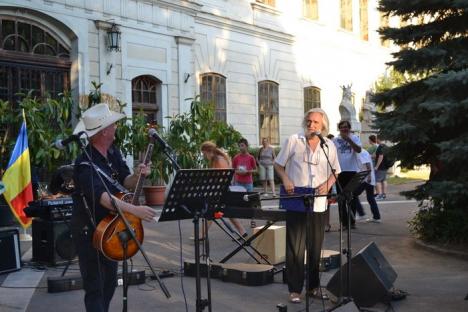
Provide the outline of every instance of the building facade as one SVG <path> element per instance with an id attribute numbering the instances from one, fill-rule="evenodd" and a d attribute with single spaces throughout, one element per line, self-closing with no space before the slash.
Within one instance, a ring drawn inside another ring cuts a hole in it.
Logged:
<path id="1" fill-rule="evenodd" d="M 332 132 L 336 132 L 336 124 L 341 118 L 339 108 L 342 97 L 342 86 L 352 86 L 353 104 L 357 112 L 376 79 L 385 72 L 385 63 L 391 59 L 391 50 L 375 31 L 386 22 L 377 11 L 377 0 L 182 0 L 178 1 L 154 0 L 0 0 L 0 97 L 14 102 L 18 91 L 32 90 L 39 96 L 47 92 L 53 96 L 67 87 L 79 104 L 85 105 L 93 82 L 101 83 L 105 100 L 113 104 L 118 99 L 127 104 L 126 114 L 142 109 L 151 118 L 163 124 L 168 122 L 164 117 L 187 111 L 190 106 L 190 99 L 198 95 L 216 106 L 216 118 L 227 121 L 237 129 L 255 146 L 263 137 L 268 137 L 273 144 L 280 144 L 286 137 L 300 129 L 304 111 L 313 107 L 323 107 L 330 117 Z M 110 50 L 109 34 L 112 30 L 121 33 L 118 49 Z"/>

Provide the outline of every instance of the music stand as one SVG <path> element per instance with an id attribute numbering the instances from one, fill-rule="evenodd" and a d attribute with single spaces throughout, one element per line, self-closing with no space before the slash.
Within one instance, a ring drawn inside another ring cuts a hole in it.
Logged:
<path id="1" fill-rule="evenodd" d="M 337 306 L 348 303 L 352 300 L 349 296 L 350 296 L 351 275 L 351 259 L 352 255 L 351 246 L 351 212 L 350 205 L 356 190 L 364 181 L 370 173 L 370 170 L 364 170 L 366 171 L 357 172 L 345 186 L 337 197 L 337 201 L 344 203 L 348 218 L 347 223 L 348 224 L 347 231 L 347 248 L 345 249 L 341 248 L 342 241 L 340 237 L 340 251 L 342 251 L 346 254 L 347 264 L 346 293 L 348 297 L 347 299 L 339 303 Z M 343 287 L 341 275 L 340 276 L 340 298 Z"/>
<path id="2" fill-rule="evenodd" d="M 227 191 L 232 180 L 235 169 L 182 169 L 177 171 L 176 175 L 168 193 L 159 221 L 169 221 L 187 219 L 193 219 L 194 226 L 195 246 L 196 293 L 196 311 L 201 312 L 207 305 L 211 312 L 211 296 L 209 280 L 210 262 L 208 251 L 206 256 L 207 262 L 207 288 L 208 299 L 201 299 L 200 257 L 199 236 L 199 220 L 215 210 L 220 204 L 221 200 Z M 207 233 L 205 233 L 207 239 Z"/>

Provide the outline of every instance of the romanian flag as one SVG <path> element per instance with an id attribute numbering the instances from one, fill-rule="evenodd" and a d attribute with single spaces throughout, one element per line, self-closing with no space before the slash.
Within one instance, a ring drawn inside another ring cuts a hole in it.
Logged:
<path id="1" fill-rule="evenodd" d="M 31 178 L 30 159 L 25 115 L 23 110 L 23 122 L 13 151 L 7 167 L 2 179 L 5 189 L 3 194 L 13 213 L 23 227 L 26 228 L 31 225 L 31 219 L 26 216 L 23 210 L 33 198 Z"/>

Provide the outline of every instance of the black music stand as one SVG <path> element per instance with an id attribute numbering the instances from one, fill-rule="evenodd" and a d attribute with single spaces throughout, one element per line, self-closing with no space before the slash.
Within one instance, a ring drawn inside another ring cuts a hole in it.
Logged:
<path id="1" fill-rule="evenodd" d="M 194 226 L 195 246 L 196 293 L 196 311 L 201 312 L 207 306 L 211 312 L 210 268 L 209 250 L 207 246 L 206 258 L 207 260 L 207 289 L 208 299 L 201 299 L 200 257 L 199 236 L 199 220 L 210 214 L 219 207 L 221 200 L 228 189 L 233 177 L 234 169 L 182 169 L 177 172 L 166 199 L 159 221 L 169 221 L 187 219 L 193 219 Z M 208 246 L 208 233 L 205 233 L 206 245 Z"/>
<path id="2" fill-rule="evenodd" d="M 346 304 L 353 300 L 350 296 L 351 278 L 351 260 L 352 256 L 351 243 L 351 202 L 353 198 L 355 192 L 358 187 L 364 182 L 367 177 L 371 172 L 370 170 L 367 170 L 356 173 L 337 196 L 337 201 L 341 202 L 345 205 L 345 209 L 347 213 L 348 220 L 347 221 L 348 226 L 347 229 L 347 245 L 346 249 L 341 248 L 341 237 L 340 240 L 340 251 L 346 254 L 347 263 L 346 292 L 347 297 L 345 300 L 339 301 L 336 307 L 331 310 L 333 310 L 342 305 Z M 341 269 L 340 271 L 340 300 L 341 297 L 343 286 L 341 274 Z M 340 231 L 340 237 L 341 235 L 341 229 Z M 340 226 L 341 228 L 341 221 Z"/>

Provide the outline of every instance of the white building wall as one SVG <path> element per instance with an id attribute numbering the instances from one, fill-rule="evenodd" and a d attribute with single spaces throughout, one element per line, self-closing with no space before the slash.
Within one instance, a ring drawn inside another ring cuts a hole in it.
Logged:
<path id="1" fill-rule="evenodd" d="M 377 1 L 369 0 L 369 41 L 360 40 L 359 13 L 359 0 L 353 1 L 353 32 L 340 29 L 340 12 L 339 1 L 319 0 L 319 21 L 313 21 L 302 18 L 302 1 L 277 0 L 277 7 L 273 8 L 250 1 L 229 1 L 199 0 L 203 6 L 196 18 L 195 35 L 195 70 L 197 75 L 208 72 L 216 72 L 227 77 L 227 112 L 228 122 L 232 123 L 251 142 L 259 143 L 258 130 L 257 82 L 267 79 L 279 83 L 280 122 L 280 132 L 281 140 L 300 129 L 303 113 L 303 87 L 314 86 L 321 88 L 322 107 L 327 111 L 330 118 L 332 132 L 336 132 L 336 125 L 340 119 L 338 108 L 342 95 L 340 86 L 352 84 L 355 96 L 356 112 L 360 110 L 361 101 L 374 82 L 385 71 L 385 62 L 390 60 L 389 49 L 382 47 L 376 30 L 379 26 L 379 15 L 376 9 Z"/>
<path id="2" fill-rule="evenodd" d="M 162 81 L 161 94 L 161 116 L 171 115 L 188 110 L 190 104 L 186 99 L 199 93 L 200 73 L 215 72 L 227 77 L 227 120 L 254 144 L 258 143 L 258 82 L 267 79 L 279 83 L 280 123 L 281 140 L 300 129 L 303 112 L 303 87 L 314 86 L 321 88 L 322 107 L 329 113 L 332 132 L 336 132 L 336 124 L 340 119 L 338 108 L 341 98 L 341 85 L 352 84 L 358 112 L 365 93 L 385 70 L 385 62 L 390 60 L 390 50 L 381 46 L 378 34 L 374 31 L 379 27 L 379 14 L 376 10 L 377 0 L 369 0 L 369 41 L 361 40 L 359 34 L 359 0 L 354 0 L 354 32 L 340 30 L 339 0 L 319 0 L 319 21 L 313 21 L 302 18 L 302 0 L 277 0 L 277 8 L 271 8 L 251 0 L 199 0 L 195 1 L 143 0 L 0 0 L 0 10 L 6 6 L 25 8 L 27 12 L 11 10 L 12 14 L 28 14 L 29 10 L 38 13 L 30 16 L 47 25 L 51 19 L 55 21 L 50 27 L 55 29 L 60 22 L 67 31 L 62 31 L 63 36 L 67 35 L 73 49 L 72 84 L 79 99 L 85 99 L 91 88 L 91 81 L 103 82 L 103 92 L 108 94 L 110 98 L 118 98 L 131 105 L 131 80 L 140 75 L 151 75 Z M 109 52 L 106 48 L 106 31 L 94 21 L 111 21 L 119 25 L 122 36 L 121 52 Z M 127 113 L 132 112 L 129 104 Z"/>

